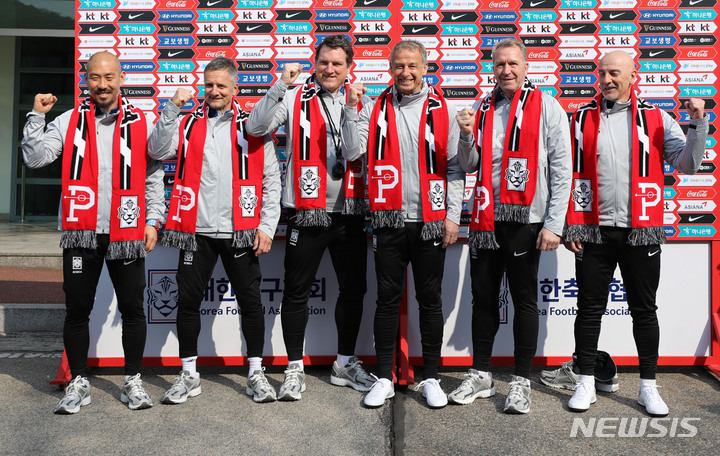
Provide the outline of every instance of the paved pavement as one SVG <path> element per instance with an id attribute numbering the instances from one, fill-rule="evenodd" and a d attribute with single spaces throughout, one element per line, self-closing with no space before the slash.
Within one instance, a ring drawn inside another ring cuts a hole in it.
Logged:
<path id="1" fill-rule="evenodd" d="M 636 368 L 620 367 L 620 390 L 613 394 L 599 394 L 597 403 L 585 414 L 573 414 L 565 408 L 570 391 L 555 390 L 533 382 L 532 413 L 522 416 L 501 413 L 512 371 L 507 366 L 495 369 L 497 395 L 466 406 L 451 406 L 438 410 L 428 409 L 420 393 L 410 389 L 398 390 L 395 398 L 379 409 L 363 408 L 361 393 L 329 384 L 329 367 L 307 367 L 307 389 L 300 402 L 256 404 L 245 394 L 246 374 L 245 367 L 201 367 L 203 394 L 181 405 L 170 406 L 157 403 L 162 394 L 172 383 L 178 369 L 174 367 L 145 368 L 144 384 L 157 405 L 149 410 L 130 411 L 118 399 L 123 376 L 120 368 L 91 369 L 92 403 L 73 416 L 54 415 L 51 411 L 63 393 L 47 383 L 56 375 L 62 343 L 58 333 L 0 335 L 1 446 L 1 455 L 101 453 L 105 455 L 185 454 L 352 455 L 551 454 L 717 454 L 720 441 L 720 383 L 702 367 L 660 367 L 661 392 L 672 412 L 667 418 L 650 420 L 635 400 L 639 381 Z M 463 370 L 441 368 L 441 384 L 448 392 L 463 380 Z M 282 367 L 269 367 L 268 376 L 276 389 L 282 381 Z M 629 428 L 635 429 L 639 437 L 621 437 Z M 533 371 L 535 381 L 540 367 Z"/>

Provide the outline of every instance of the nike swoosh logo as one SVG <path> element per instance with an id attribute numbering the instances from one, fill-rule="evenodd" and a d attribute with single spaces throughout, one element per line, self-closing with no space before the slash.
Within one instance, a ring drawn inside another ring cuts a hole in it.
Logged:
<path id="1" fill-rule="evenodd" d="M 90 33 L 97 31 L 101 29 L 102 29 L 103 26 L 100 26 L 96 27 L 90 27 L 89 30 Z"/>
<path id="2" fill-rule="evenodd" d="M 526 251 L 525 251 L 518 253 L 519 252 L 515 252 L 513 253 L 515 257 L 519 257 L 524 255 L 528 252 Z"/>
<path id="3" fill-rule="evenodd" d="M 262 26 L 260 25 L 255 25 L 257 26 L 247 27 L 247 31 L 249 32 L 258 28 Z"/>
<path id="4" fill-rule="evenodd" d="M 433 244 L 434 246 L 438 246 L 442 244 L 442 241 L 434 241 Z"/>
<path id="5" fill-rule="evenodd" d="M 689 1 L 689 6 L 692 6 L 701 2 L 703 0 L 693 0 Z"/>
<path id="6" fill-rule="evenodd" d="M 539 5 L 543 3 L 543 1 L 538 1 L 540 2 L 532 2 L 530 3 L 530 7 L 534 7 Z"/>
<path id="7" fill-rule="evenodd" d="M 655 255 L 661 251 L 659 250 L 657 250 L 653 252 L 648 252 L 648 256 L 651 257 Z"/>
<path id="8" fill-rule="evenodd" d="M 376 2 L 378 0 L 365 0 L 364 5 L 370 5 Z"/>
<path id="9" fill-rule="evenodd" d="M 248 253 L 247 251 L 239 254 L 235 254 L 234 257 L 235 258 L 239 258 L 243 256 Z"/>
<path id="10" fill-rule="evenodd" d="M 141 17 L 143 13 L 138 13 L 140 14 L 132 14 L 128 15 L 128 19 L 131 20 L 135 19 L 136 18 Z"/>
<path id="11" fill-rule="evenodd" d="M 618 17 L 622 16 L 623 13 L 613 13 L 609 15 L 609 19 L 614 19 Z"/>
<path id="12" fill-rule="evenodd" d="M 136 261 L 136 259 L 131 259 L 133 260 L 124 260 L 123 263 L 124 265 L 128 265 Z"/>
<path id="13" fill-rule="evenodd" d="M 571 26 L 569 30 L 570 32 L 574 32 L 582 29 L 583 26 Z"/>
<path id="14" fill-rule="evenodd" d="M 182 53 L 184 51 L 177 51 L 175 52 L 170 52 L 168 53 L 168 57 L 173 57 Z"/>
<path id="15" fill-rule="evenodd" d="M 691 222 L 698 220 L 702 218 L 702 216 L 696 216 L 694 217 L 692 216 L 688 218 L 688 221 Z"/>
<path id="16" fill-rule="evenodd" d="M 222 0 L 217 0 L 215 1 L 209 1 L 207 5 L 209 7 L 210 7 L 222 2 Z"/>
<path id="17" fill-rule="evenodd" d="M 414 28 L 414 26 L 411 31 L 413 32 L 411 33 L 417 33 L 427 28 L 427 27 Z"/>
<path id="18" fill-rule="evenodd" d="M 654 51 L 649 53 L 649 57 L 654 57 L 661 54 L 664 51 Z"/>
<path id="19" fill-rule="evenodd" d="M 296 16 L 300 14 L 300 12 L 294 12 L 296 13 L 288 14 L 286 15 L 286 19 L 289 19 Z"/>
<path id="20" fill-rule="evenodd" d="M 456 20 L 465 16 L 465 14 L 462 14 L 458 15 L 451 15 L 451 20 Z"/>

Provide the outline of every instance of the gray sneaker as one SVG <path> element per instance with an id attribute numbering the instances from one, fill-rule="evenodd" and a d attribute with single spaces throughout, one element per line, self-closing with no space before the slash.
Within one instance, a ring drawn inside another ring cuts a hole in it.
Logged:
<path id="1" fill-rule="evenodd" d="M 510 384 L 510 389 L 505 403 L 504 412 L 515 414 L 526 414 L 530 412 L 531 398 L 531 388 L 529 379 L 522 377 L 513 375 Z"/>
<path id="2" fill-rule="evenodd" d="M 145 409 L 153 406 L 152 400 L 142 385 L 141 375 L 139 373 L 127 379 L 124 383 L 120 399 L 122 403 L 126 403 L 131 410 Z"/>
<path id="3" fill-rule="evenodd" d="M 376 380 L 361 367 L 362 362 L 357 357 L 352 356 L 347 364 L 343 367 L 339 366 L 336 360 L 333 364 L 330 379 L 331 384 L 339 386 L 349 386 L 358 391 L 365 392 L 369 391 Z"/>
<path id="4" fill-rule="evenodd" d="M 466 405 L 471 403 L 477 398 L 488 398 L 495 395 L 495 388 L 491 373 L 486 377 L 482 376 L 476 369 L 469 369 L 462 384 L 448 395 L 449 401 L 458 404 Z"/>
<path id="5" fill-rule="evenodd" d="M 184 403 L 188 397 L 195 397 L 201 394 L 200 377 L 199 373 L 196 377 L 191 376 L 188 371 L 183 370 L 176 379 L 172 387 L 164 393 L 161 402 L 165 404 L 177 404 Z"/>
<path id="6" fill-rule="evenodd" d="M 66 385 L 65 394 L 55 407 L 54 413 L 59 414 L 74 414 L 78 412 L 81 406 L 85 406 L 91 404 L 90 386 L 87 378 L 79 376 L 72 380 Z"/>
<path id="7" fill-rule="evenodd" d="M 253 374 L 248 379 L 246 390 L 246 394 L 252 397 L 255 402 L 260 403 L 277 401 L 276 391 L 269 383 L 264 373 L 265 368 L 264 367 L 260 370 L 255 370 Z"/>
<path id="8" fill-rule="evenodd" d="M 540 374 L 540 382 L 549 387 L 566 389 L 574 391 L 579 380 L 579 373 L 575 373 L 575 357 L 573 354 L 573 359 L 564 363 L 558 368 L 554 370 L 543 370 Z M 602 376 L 598 376 L 598 362 L 596 364 L 595 387 L 597 391 L 612 393 L 618 391 L 619 387 L 619 380 L 616 369 L 614 365 L 606 367 Z M 603 353 L 598 351 L 598 358 Z"/>
<path id="9" fill-rule="evenodd" d="M 306 390 L 305 379 L 305 375 L 303 370 L 299 364 L 293 363 L 284 371 L 285 377 L 279 391 L 278 399 L 282 401 L 292 401 L 301 399 L 301 393 Z"/>

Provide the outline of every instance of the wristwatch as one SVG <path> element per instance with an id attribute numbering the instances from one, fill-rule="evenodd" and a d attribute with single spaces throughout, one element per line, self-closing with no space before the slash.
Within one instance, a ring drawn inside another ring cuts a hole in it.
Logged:
<path id="1" fill-rule="evenodd" d="M 147 220 L 146 223 L 147 226 L 151 226 L 155 228 L 158 232 L 161 230 L 162 226 L 159 222 L 158 220 Z"/>

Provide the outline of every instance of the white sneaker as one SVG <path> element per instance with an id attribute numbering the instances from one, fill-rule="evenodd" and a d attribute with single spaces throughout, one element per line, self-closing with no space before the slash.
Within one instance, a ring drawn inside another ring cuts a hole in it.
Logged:
<path id="1" fill-rule="evenodd" d="M 638 402 L 640 405 L 645 407 L 648 414 L 654 417 L 663 417 L 668 415 L 669 411 L 668 407 L 659 394 L 657 386 L 641 386 L 639 391 Z"/>
<path id="2" fill-rule="evenodd" d="M 575 388 L 575 392 L 568 402 L 568 406 L 571 411 L 578 412 L 583 412 L 588 410 L 591 404 L 596 403 L 596 391 L 594 385 L 580 381 L 578 381 Z"/>
<path id="3" fill-rule="evenodd" d="M 379 407 L 383 405 L 386 399 L 390 399 L 395 395 L 393 383 L 389 379 L 381 378 L 376 381 L 364 399 L 364 404 L 369 407 Z"/>
<path id="4" fill-rule="evenodd" d="M 432 408 L 441 408 L 446 406 L 448 402 L 447 396 L 443 391 L 439 384 L 440 380 L 432 378 L 421 381 L 415 388 L 415 391 L 422 389 L 422 395 L 426 398 L 428 406 Z"/>

